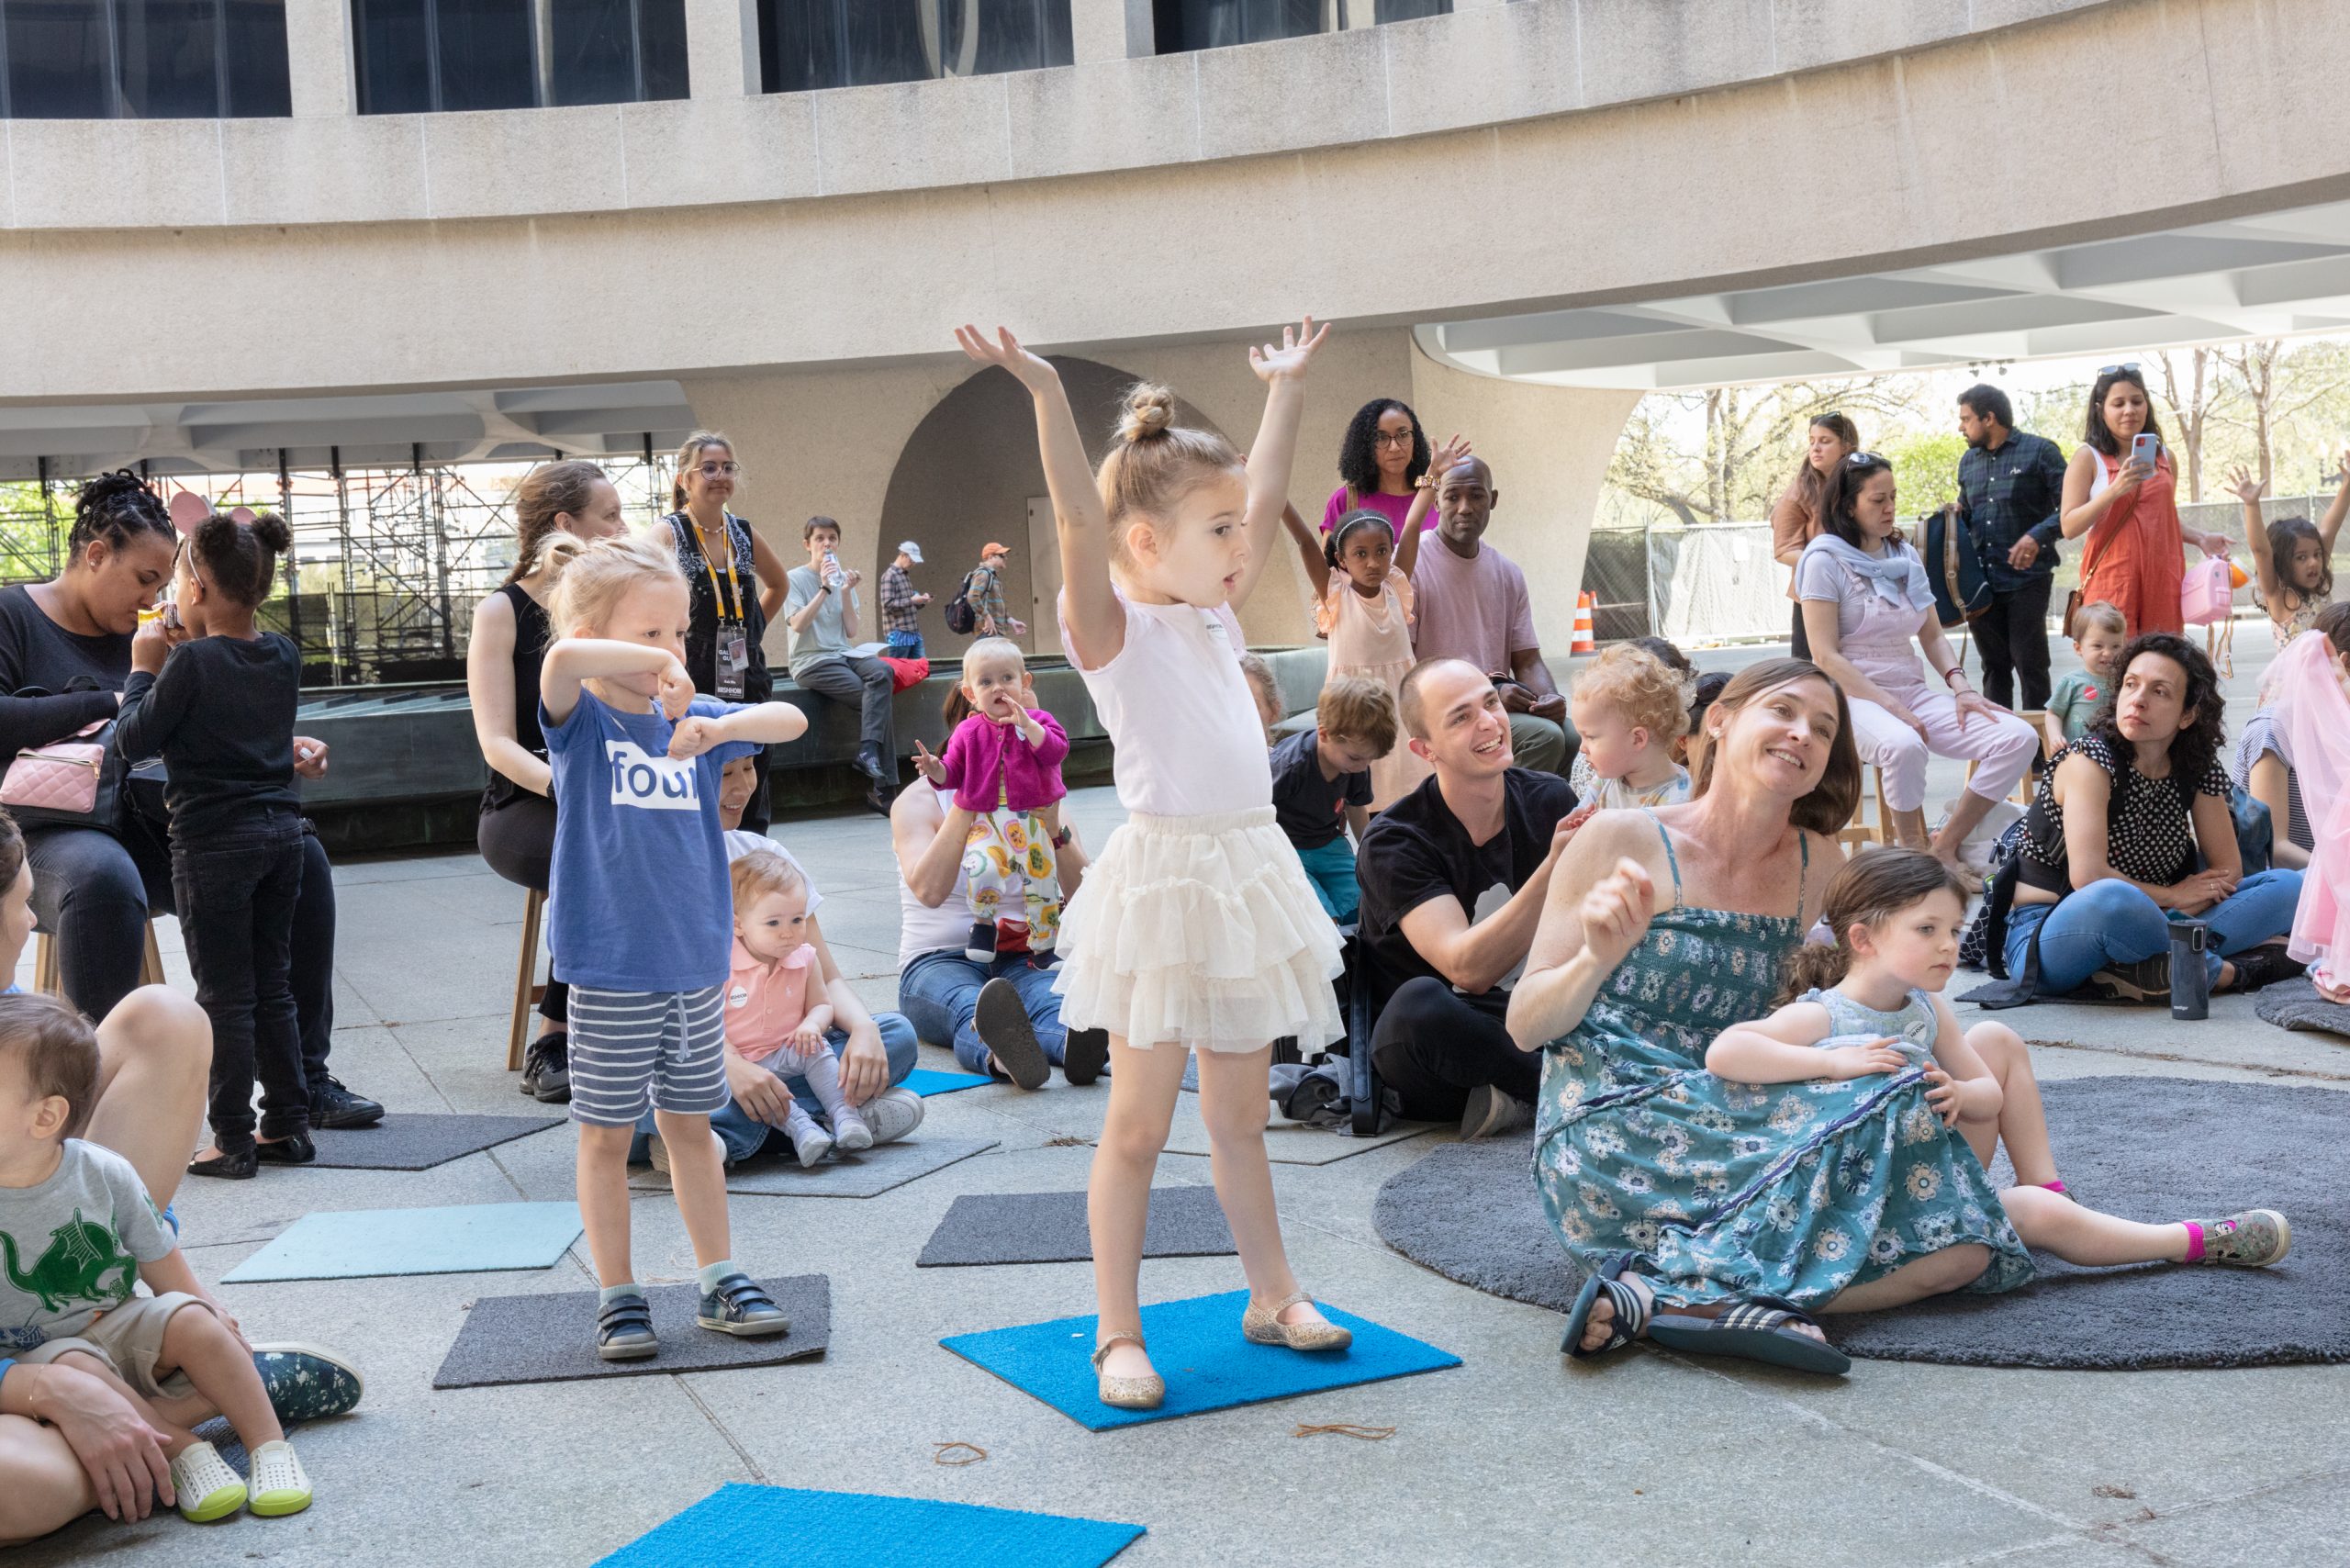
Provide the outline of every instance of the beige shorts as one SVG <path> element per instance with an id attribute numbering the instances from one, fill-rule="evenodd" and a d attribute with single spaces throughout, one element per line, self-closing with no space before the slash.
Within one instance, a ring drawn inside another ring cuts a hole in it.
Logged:
<path id="1" fill-rule="evenodd" d="M 25 1364 L 43 1364 L 70 1352 L 81 1352 L 100 1361 L 141 1396 L 152 1399 L 179 1399 L 197 1392 L 185 1372 L 175 1368 L 168 1376 L 158 1381 L 154 1368 L 162 1356 L 166 1329 L 173 1316 L 184 1307 L 196 1306 L 210 1311 L 210 1305 L 196 1295 L 173 1292 L 152 1297 L 137 1297 L 102 1314 L 75 1336 L 51 1338 L 33 1350 L 17 1353 L 14 1359 Z"/>

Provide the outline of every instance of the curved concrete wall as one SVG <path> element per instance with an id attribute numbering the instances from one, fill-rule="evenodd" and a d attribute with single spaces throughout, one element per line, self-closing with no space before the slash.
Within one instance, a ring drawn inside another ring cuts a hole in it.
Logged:
<path id="1" fill-rule="evenodd" d="M 10 399 L 251 393 L 644 375 L 939 355 L 957 319 L 999 317 L 1072 353 L 1126 341 L 1230 335 L 1304 309 L 1359 324 L 1390 324 L 1777 280 L 2118 233 L 2350 194 L 2350 152 L 2319 123 L 2350 48 L 2350 7 L 2314 0 L 1520 0 L 1437 19 L 1253 47 L 905 87 L 486 116 L 9 125 L 13 227 L 0 235 L 0 294 L 43 308 L 0 313 Z M 2003 136 L 2028 159 L 2112 140 L 2093 62 L 2125 60 L 2147 133 L 2128 174 L 2049 168 L 2033 179 L 1998 177 Z M 1823 223 L 1822 179 L 1865 180 L 1885 195 L 1867 222 Z"/>

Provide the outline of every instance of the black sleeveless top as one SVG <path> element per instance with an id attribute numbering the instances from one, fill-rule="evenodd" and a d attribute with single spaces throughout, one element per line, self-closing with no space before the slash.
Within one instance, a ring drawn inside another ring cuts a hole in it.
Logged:
<path id="1" fill-rule="evenodd" d="M 509 600 L 515 621 L 515 636 L 511 657 L 514 680 L 514 725 L 517 741 L 533 755 L 544 760 L 548 752 L 539 717 L 541 669 L 551 640 L 551 623 L 545 609 L 518 583 L 509 583 L 498 591 Z M 483 812 L 496 811 L 520 799 L 542 799 L 492 768 L 480 805 Z"/>

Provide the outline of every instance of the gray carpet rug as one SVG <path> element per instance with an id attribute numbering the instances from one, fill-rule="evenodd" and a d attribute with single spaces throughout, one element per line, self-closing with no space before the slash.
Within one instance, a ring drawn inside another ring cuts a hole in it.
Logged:
<path id="1" fill-rule="evenodd" d="M 566 1125 L 562 1115 L 520 1115 L 413 1114 L 395 1112 L 372 1127 L 319 1130 L 313 1134 L 318 1168 L 368 1169 L 415 1170 L 427 1169 L 517 1138 Z"/>
<path id="2" fill-rule="evenodd" d="M 2029 1286 L 2000 1295 L 1950 1294 L 1883 1314 L 1827 1316 L 1829 1337 L 1853 1356 L 1975 1365 L 2081 1369 L 2242 1366 L 2350 1361 L 2350 1094 L 2323 1089 L 2165 1078 L 2097 1077 L 2042 1085 L 2061 1173 L 2095 1207 L 2143 1221 L 2219 1217 L 2246 1205 L 2280 1208 L 2293 1223 L 2293 1249 L 2281 1265 L 2262 1271 L 2156 1266 L 2087 1271 L 2038 1254 L 2039 1275 Z M 1548 1222 L 1532 1179 L 1530 1137 L 1496 1142 L 1447 1144 L 1384 1184 L 1375 1203 L 1374 1223 L 1388 1245 L 1434 1271 L 1483 1291 L 1565 1313 L 1580 1282 Z M 1994 1181 L 2012 1181 L 2002 1160 Z"/>
<path id="3" fill-rule="evenodd" d="M 2259 1018 L 2288 1030 L 2321 1032 L 2350 1038 L 2350 1006 L 2321 1000 L 2311 980 L 2305 977 L 2264 987 L 2257 994 L 2255 1010 Z"/>
<path id="4" fill-rule="evenodd" d="M 786 1335 L 740 1338 L 699 1327 L 695 1320 L 699 1287 L 690 1283 L 651 1287 L 645 1292 L 660 1343 L 655 1357 L 630 1361 L 603 1361 L 595 1349 L 598 1292 L 588 1291 L 486 1297 L 476 1301 L 454 1344 L 434 1375 L 432 1387 L 440 1389 L 762 1367 L 822 1354 L 828 1345 L 831 1300 L 827 1275 L 810 1275 L 757 1280 L 790 1319 Z"/>
<path id="5" fill-rule="evenodd" d="M 1089 1260 L 1092 1259 L 1084 1192 L 965 1194 L 957 1198 L 918 1256 L 918 1267 L 965 1266 Z M 1155 1258 L 1229 1255 L 1236 1249 L 1214 1191 L 1206 1187 L 1169 1187 L 1151 1190 L 1143 1255 Z"/>
<path id="6" fill-rule="evenodd" d="M 868 1199 L 998 1146 L 998 1140 L 912 1137 L 855 1154 L 836 1154 L 812 1168 L 802 1167 L 791 1156 L 763 1154 L 727 1170 L 726 1190 L 736 1194 Z M 630 1185 L 638 1191 L 670 1191 L 669 1178 L 645 1168 L 632 1170 Z"/>

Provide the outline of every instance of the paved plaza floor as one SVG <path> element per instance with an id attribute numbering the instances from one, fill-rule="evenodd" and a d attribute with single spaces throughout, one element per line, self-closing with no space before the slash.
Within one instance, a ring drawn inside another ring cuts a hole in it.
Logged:
<path id="1" fill-rule="evenodd" d="M 1321 1165 L 1273 1167 L 1297 1273 L 1321 1298 L 1455 1352 L 1458 1369 L 1096 1435 L 938 1347 L 940 1337 L 1091 1310 L 1087 1264 L 917 1270 L 914 1257 L 957 1194 L 1081 1189 L 1108 1092 L 1055 1081 L 1034 1094 L 1001 1085 L 930 1098 L 923 1137 L 995 1139 L 996 1149 L 869 1200 L 735 1197 L 735 1256 L 755 1275 L 825 1272 L 833 1290 L 832 1346 L 822 1360 L 768 1369 L 435 1392 L 430 1383 L 476 1297 L 591 1287 L 584 1242 L 553 1271 L 221 1287 L 252 1336 L 308 1340 L 349 1350 L 367 1377 L 361 1411 L 296 1433 L 319 1500 L 298 1518 L 193 1527 L 171 1514 L 129 1527 L 93 1518 L 16 1554 L 22 1562 L 588 1564 L 730 1481 L 865 1491 L 1083 1515 L 1147 1525 L 1124 1564 L 1607 1563 L 1999 1564 L 2312 1563 L 2350 1562 L 2350 1366 L 2089 1373 L 1864 1361 L 1835 1383 L 1639 1349 L 1595 1370 L 1561 1359 L 1559 1316 L 1458 1286 L 1387 1249 L 1370 1217 L 1380 1183 L 1454 1135 L 1445 1129 Z M 402 1112 L 525 1112 L 503 1055 L 523 894 L 462 853 L 341 865 L 335 1069 L 351 1084 Z M 190 1259 L 210 1283 L 306 1211 L 565 1199 L 572 1193 L 572 1137 L 560 1128 L 420 1172 L 268 1169 L 252 1183 L 190 1182 L 178 1200 Z M 2244 998 L 2223 998 L 2195 1025 L 2153 1012 L 2040 1005 L 2014 1014 L 2045 1078 L 2114 1073 L 2350 1087 L 2350 1044 L 2259 1024 Z M 898 902 L 885 823 L 869 815 L 781 823 L 777 830 L 822 887 L 826 935 L 871 1005 L 893 1000 Z M 633 1206 L 641 1278 L 680 1282 L 694 1268 L 672 1200 L 647 1193 Z M 1238 1288 L 1236 1259 L 1151 1260 L 1146 1301 Z M 860 1563 L 857 1540 L 781 1542 L 770 1562 Z M 1119 817 L 1108 790 L 1073 796 L 1076 819 L 1097 844 Z M 1293 1434 L 1302 1422 L 1393 1427 L 1386 1441 Z M 2246 696 L 2268 635 L 2249 624 L 2234 691 Z M 1207 1183 L 1204 1158 L 1168 1155 L 1160 1183 Z M 987 1459 L 957 1469 L 933 1462 L 941 1442 L 979 1444 Z"/>

